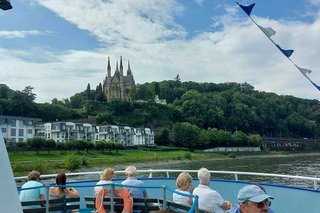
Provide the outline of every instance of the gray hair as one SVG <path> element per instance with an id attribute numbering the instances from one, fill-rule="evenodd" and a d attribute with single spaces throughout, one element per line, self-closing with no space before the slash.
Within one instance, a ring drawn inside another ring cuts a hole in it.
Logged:
<path id="1" fill-rule="evenodd" d="M 137 171 L 136 167 L 132 165 L 128 166 L 127 167 L 125 170 L 125 174 L 129 176 L 135 176 L 137 172 Z"/>
<path id="2" fill-rule="evenodd" d="M 200 170 L 199 168 L 198 174 L 198 178 L 200 182 L 200 184 L 209 184 L 210 182 L 210 178 L 211 176 L 209 170 L 206 168 L 201 168 Z"/>

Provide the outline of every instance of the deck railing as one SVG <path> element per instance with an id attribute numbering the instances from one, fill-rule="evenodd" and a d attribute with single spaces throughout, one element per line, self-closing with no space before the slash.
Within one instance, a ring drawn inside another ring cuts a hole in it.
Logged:
<path id="1" fill-rule="evenodd" d="M 318 190 L 318 183 L 320 182 L 320 178 L 300 176 L 286 175 L 279 174 L 265 173 L 245 172 L 235 171 L 210 171 L 211 174 L 219 174 L 232 175 L 235 181 L 241 181 L 240 177 L 243 176 L 269 177 L 274 177 L 286 179 L 301 180 L 306 181 L 312 183 L 313 187 L 313 189 Z M 169 178 L 172 177 L 176 177 L 176 174 L 183 172 L 193 173 L 197 174 L 198 170 L 184 170 L 164 169 L 150 169 L 146 170 L 139 170 L 138 173 L 141 174 L 146 174 L 150 178 L 154 176 L 154 174 L 165 174 L 165 177 Z M 65 174 L 69 177 L 75 176 L 92 175 L 97 175 L 97 179 L 102 173 L 102 171 L 95 171 L 93 172 L 87 172 L 69 173 Z M 41 175 L 41 178 L 55 178 L 56 174 L 51 174 L 49 175 Z M 16 177 L 15 180 L 18 181 L 23 181 L 27 179 L 27 178 L 28 177 L 25 176 L 21 177 Z M 125 176 L 123 171 L 115 171 L 116 176 L 117 175 L 121 175 Z"/>

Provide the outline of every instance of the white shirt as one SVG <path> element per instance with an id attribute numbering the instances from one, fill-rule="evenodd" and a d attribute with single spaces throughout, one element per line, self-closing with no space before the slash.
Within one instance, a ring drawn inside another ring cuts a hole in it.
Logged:
<path id="1" fill-rule="evenodd" d="M 109 190 L 107 191 L 110 193 L 111 186 L 107 185 L 105 186 L 95 186 L 94 189 L 94 194 L 96 195 L 100 190 L 104 188 Z M 101 180 L 99 181 L 98 181 L 96 185 L 108 184 L 113 183 L 113 182 L 109 180 L 105 181 L 107 180 Z"/>
<path id="2" fill-rule="evenodd" d="M 176 193 L 173 193 L 173 201 L 176 203 L 182 204 L 190 206 L 190 203 L 188 202 L 189 198 L 188 196 L 184 196 Z M 188 191 L 182 191 L 178 189 L 176 191 L 180 193 L 182 193 L 190 195 L 192 194 Z"/>
<path id="3" fill-rule="evenodd" d="M 199 184 L 199 186 L 194 189 L 193 194 L 193 195 L 197 195 L 199 198 L 198 203 L 199 209 L 204 210 L 208 212 L 220 213 L 224 213 L 225 211 L 221 206 L 223 205 L 224 201 L 224 200 L 220 194 L 216 191 L 212 190 L 210 187 L 205 185 Z"/>

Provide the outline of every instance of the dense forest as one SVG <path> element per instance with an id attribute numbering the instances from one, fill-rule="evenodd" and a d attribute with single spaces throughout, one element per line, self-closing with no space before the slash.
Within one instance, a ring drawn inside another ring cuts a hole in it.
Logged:
<path id="1" fill-rule="evenodd" d="M 62 100 L 52 99 L 51 103 L 35 103 L 36 94 L 32 92 L 33 87 L 29 86 L 21 91 L 13 91 L 5 85 L 0 85 L 0 106 L 1 114 L 18 116 L 37 117 L 45 121 L 57 121 L 90 118 L 96 120 L 98 125 L 107 124 L 126 125 L 136 127 L 149 127 L 155 130 L 157 134 L 157 140 L 159 144 L 168 143 L 169 137 L 173 141 L 180 139 L 179 132 L 182 128 L 185 132 L 183 141 L 190 141 L 191 145 L 179 144 L 188 147 L 192 146 L 211 147 L 213 140 L 220 141 L 214 146 L 226 144 L 225 138 L 232 138 L 236 134 L 237 138 L 246 137 L 241 144 L 246 145 L 256 140 L 256 136 L 269 137 L 300 138 L 317 138 L 320 132 L 320 108 L 319 101 L 298 98 L 291 96 L 280 96 L 276 94 L 256 91 L 252 86 L 246 83 L 224 83 L 220 84 L 210 83 L 182 82 L 177 80 L 138 84 L 135 89 L 135 102 L 129 102 L 120 100 L 109 102 L 104 98 L 101 83 L 92 90 L 89 83 L 84 91 Z M 166 99 L 167 105 L 158 104 L 153 101 L 156 94 L 161 99 Z M 222 136 L 219 140 L 209 135 L 213 134 Z M 176 133 L 170 136 L 171 131 Z"/>

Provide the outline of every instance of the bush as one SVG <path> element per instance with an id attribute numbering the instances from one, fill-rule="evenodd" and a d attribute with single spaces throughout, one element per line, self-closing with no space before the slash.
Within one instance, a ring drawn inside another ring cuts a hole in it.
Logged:
<path id="1" fill-rule="evenodd" d="M 187 159 L 192 160 L 192 156 L 191 153 L 185 153 L 185 156 L 183 156 Z"/>
<path id="2" fill-rule="evenodd" d="M 88 159 L 86 157 L 82 157 L 81 160 L 81 165 L 83 166 L 87 166 L 88 164 Z"/>
<path id="3" fill-rule="evenodd" d="M 69 155 L 65 158 L 64 163 L 64 165 L 67 170 L 74 170 L 78 168 L 79 168 L 82 163 L 81 159 L 76 155 L 72 154 L 73 155 Z"/>

